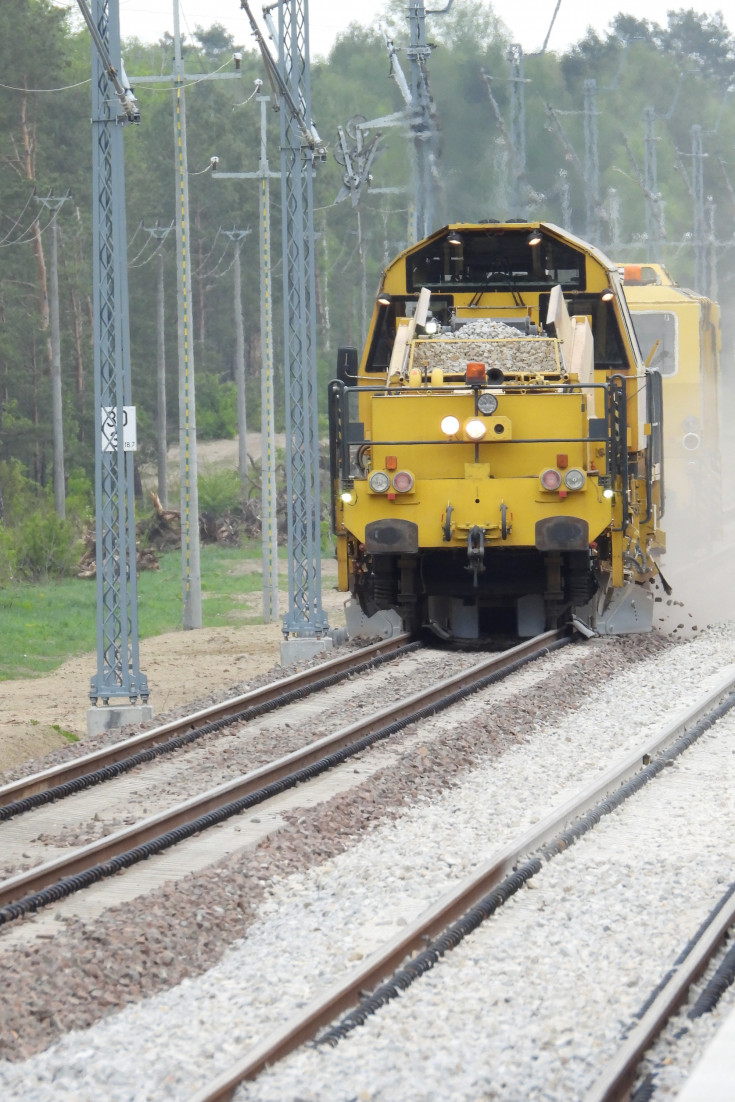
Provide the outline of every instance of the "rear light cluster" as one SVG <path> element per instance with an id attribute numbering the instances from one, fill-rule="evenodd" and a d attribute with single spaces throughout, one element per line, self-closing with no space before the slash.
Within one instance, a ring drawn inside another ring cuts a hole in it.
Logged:
<path id="1" fill-rule="evenodd" d="M 405 494 L 411 492 L 414 487 L 414 476 L 408 471 L 404 470 L 396 471 L 391 477 L 385 471 L 377 470 L 369 475 L 368 484 L 371 491 L 379 494 L 388 492 L 391 488 L 397 493 Z"/>
<path id="2" fill-rule="evenodd" d="M 586 475 L 584 471 L 578 468 L 570 468 L 563 473 L 556 468 L 547 468 L 540 473 L 540 482 L 543 490 L 553 492 L 563 489 L 570 491 L 577 491 L 583 489 L 586 483 Z"/>

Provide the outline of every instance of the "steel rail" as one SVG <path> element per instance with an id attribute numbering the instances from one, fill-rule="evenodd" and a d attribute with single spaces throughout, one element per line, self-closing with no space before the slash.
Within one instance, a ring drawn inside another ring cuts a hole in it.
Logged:
<path id="1" fill-rule="evenodd" d="M 106 769 L 183 733 L 192 731 L 209 724 L 235 720 L 244 711 L 257 708 L 318 688 L 322 680 L 349 676 L 354 667 L 395 653 L 411 642 L 409 634 L 401 634 L 356 651 L 352 651 L 307 670 L 209 706 L 190 715 L 169 721 L 161 725 L 67 762 L 19 779 L 0 788 L 0 809 L 22 801 L 30 797 L 62 786 L 92 773 Z"/>
<path id="2" fill-rule="evenodd" d="M 495 655 L 428 688 L 413 694 L 279 759 L 90 844 L 0 882 L 0 925 L 53 900 L 31 901 L 33 895 L 51 886 L 56 899 L 88 885 L 80 880 L 77 887 L 72 881 L 78 877 L 101 879 L 118 871 L 121 866 L 109 864 L 125 856 L 126 866 L 183 840 L 183 836 L 169 837 L 178 831 L 198 832 L 214 824 L 214 820 L 203 823 L 204 817 L 224 812 L 234 804 L 249 797 L 260 803 L 288 787 L 307 779 L 307 769 L 322 771 L 337 763 L 337 755 L 358 752 L 370 738 L 378 733 L 389 734 L 417 719 L 448 706 L 456 695 L 500 677 L 573 638 L 567 628 L 549 632 Z M 148 852 L 138 852 L 147 845 Z"/>
<path id="3" fill-rule="evenodd" d="M 282 1059 L 301 1044 L 313 1039 L 318 1030 L 330 1024 L 340 1013 L 355 1006 L 363 992 L 371 990 L 401 965 L 411 954 L 425 949 L 426 944 L 462 916 L 513 872 L 520 861 L 554 839 L 563 829 L 633 777 L 678 736 L 693 727 L 735 688 L 735 666 L 730 666 L 714 686 L 695 703 L 675 715 L 661 730 L 650 736 L 637 748 L 590 782 L 531 829 L 497 851 L 470 876 L 445 894 L 416 920 L 378 950 L 344 980 L 338 982 L 244 1054 L 242 1059 L 190 1098 L 187 1102 L 223 1102 L 230 1099 L 237 1086 Z"/>
<path id="4" fill-rule="evenodd" d="M 585 1095 L 583 1102 L 622 1102 L 629 1097 L 629 1090 L 634 1081 L 640 1060 L 669 1020 L 686 1000 L 690 988 L 700 977 L 726 937 L 728 930 L 735 922 L 735 896 L 731 896 L 728 901 L 708 922 L 690 951 L 674 970 L 668 981 L 595 1083 Z"/>

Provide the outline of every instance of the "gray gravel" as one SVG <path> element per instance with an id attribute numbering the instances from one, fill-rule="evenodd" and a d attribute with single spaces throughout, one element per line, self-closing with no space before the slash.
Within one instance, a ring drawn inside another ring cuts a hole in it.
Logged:
<path id="1" fill-rule="evenodd" d="M 388 704 L 410 684 L 413 692 L 430 687 L 446 674 L 446 655 L 432 650 L 419 650 L 342 681 L 332 687 L 240 725 L 233 723 L 172 753 L 164 754 L 100 785 L 11 820 L 2 827 L 3 852 L 0 858 L 0 880 L 35 866 L 48 859 L 51 849 L 55 858 L 70 849 L 87 845 L 126 826 L 259 768 L 374 711 L 376 698 Z M 453 655 L 454 673 L 476 664 L 480 660 L 477 654 Z"/>
<path id="2" fill-rule="evenodd" d="M 304 1003 L 344 974 L 504 843 L 532 824 L 641 739 L 659 710 L 678 710 L 697 697 L 711 673 L 735 661 L 735 627 L 710 628 L 693 641 L 673 646 L 657 636 L 598 641 L 545 658 L 519 677 L 471 698 L 455 710 L 402 735 L 400 759 L 353 792 L 294 818 L 288 833 L 193 880 L 185 897 L 162 890 L 151 901 L 109 911 L 92 930 L 74 926 L 21 962 L 0 951 L 9 996 L 0 1012 L 0 1035 L 7 1038 L 0 1067 L 2 1099 L 146 1100 L 183 1099 Z M 639 798 L 544 872 L 449 958 L 335 1050 L 302 1050 L 240 1092 L 252 1100 L 391 1100 L 450 1099 L 570 1100 L 590 1081 L 631 1017 L 731 879 L 733 868 L 733 725 L 727 743 L 716 735 L 667 773 L 668 794 L 663 811 L 651 784 Z M 718 749 L 722 757 L 698 780 L 691 764 Z M 33 1002 L 29 982 L 45 978 L 47 990 Z M 98 1021 L 120 1004 L 123 978 L 132 1004 Z M 92 1021 L 41 1052 L 37 1050 L 67 1029 Z M 675 857 L 665 855 L 674 833 L 680 846 Z M 692 811 L 693 785 L 707 786 Z M 672 816 L 688 830 L 672 831 Z"/>
<path id="3" fill-rule="evenodd" d="M 34 771 L 51 767 L 80 757 L 103 747 L 114 745 L 142 731 L 155 729 L 173 720 L 207 708 L 215 704 L 238 697 L 248 692 L 325 663 L 324 653 L 305 659 L 288 666 L 277 666 L 264 673 L 209 694 L 174 709 L 157 713 L 150 719 L 138 725 L 130 725 L 120 728 L 114 728 L 92 735 L 87 735 L 80 741 L 68 744 L 51 751 L 34 763 Z M 30 764 L 26 762 L 0 772 L 0 785 L 8 784 L 27 775 L 30 770 Z M 358 644 L 348 644 L 351 650 L 361 649 Z M 192 677 L 192 687 L 196 688 L 196 681 Z"/>

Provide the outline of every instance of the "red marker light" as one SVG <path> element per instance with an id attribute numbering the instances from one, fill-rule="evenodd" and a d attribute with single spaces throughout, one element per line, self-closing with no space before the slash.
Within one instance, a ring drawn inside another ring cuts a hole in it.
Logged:
<path id="1" fill-rule="evenodd" d="M 414 484 L 414 479 L 410 472 L 404 470 L 396 473 L 393 477 L 393 487 L 396 492 L 401 493 L 406 493 L 412 491 Z"/>
<path id="2" fill-rule="evenodd" d="M 562 483 L 562 477 L 559 471 L 554 468 L 547 468 L 541 473 L 540 478 L 541 484 L 543 489 L 551 492 L 559 489 Z"/>

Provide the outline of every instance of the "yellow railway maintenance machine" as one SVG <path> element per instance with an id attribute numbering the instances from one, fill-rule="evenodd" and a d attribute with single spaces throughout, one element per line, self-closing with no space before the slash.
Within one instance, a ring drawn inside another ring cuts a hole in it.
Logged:
<path id="1" fill-rule="evenodd" d="M 620 634 L 651 629 L 653 586 L 664 541 L 658 525 L 663 512 L 661 374 L 644 368 L 616 266 L 595 249 L 550 223 L 485 222 L 447 226 L 399 255 L 383 273 L 362 360 L 354 348 L 339 349 L 337 378 L 329 387 L 333 531 L 336 535 L 339 587 L 353 596 L 346 606 L 349 635 L 385 636 L 398 630 L 426 631 L 455 642 L 518 639 L 571 620 L 585 633 Z"/>
<path id="2" fill-rule="evenodd" d="M 665 416 L 663 448 L 667 482 L 667 528 L 674 544 L 683 541 L 690 546 L 696 540 L 709 544 L 721 532 L 723 503 L 720 418 L 722 409 L 720 363 L 721 341 L 719 305 L 704 296 L 677 285 L 662 264 L 621 264 L 624 291 L 644 360 L 662 375 Z"/>

